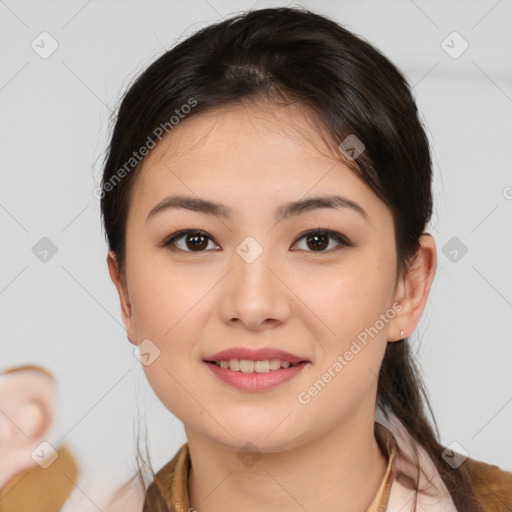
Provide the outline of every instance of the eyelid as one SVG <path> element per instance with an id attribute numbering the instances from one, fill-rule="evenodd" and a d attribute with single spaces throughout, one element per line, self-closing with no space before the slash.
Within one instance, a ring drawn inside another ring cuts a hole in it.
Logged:
<path id="1" fill-rule="evenodd" d="M 352 242 L 343 234 L 332 230 L 316 227 L 318 228 L 309 229 L 299 234 L 291 246 L 293 246 L 306 236 L 311 234 L 324 235 L 336 241 L 338 245 L 336 247 L 329 250 L 315 251 L 305 251 L 305 252 L 318 255 L 325 254 L 329 254 L 345 247 L 354 247 L 357 245 Z M 208 233 L 200 229 L 186 228 L 188 229 L 181 229 L 173 233 L 164 239 L 158 246 L 163 248 L 167 248 L 173 252 L 177 252 L 199 254 L 207 252 L 206 250 L 198 251 L 193 251 L 180 249 L 174 246 L 175 241 L 189 234 L 199 234 L 210 240 L 219 247 L 219 245 L 212 236 Z"/>

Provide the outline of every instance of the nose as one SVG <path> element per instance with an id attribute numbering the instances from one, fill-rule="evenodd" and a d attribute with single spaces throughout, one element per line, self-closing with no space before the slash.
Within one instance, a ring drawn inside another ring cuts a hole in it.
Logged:
<path id="1" fill-rule="evenodd" d="M 276 260 L 271 258 L 268 251 L 264 250 L 254 261 L 249 262 L 237 253 L 233 255 L 233 268 L 224 279 L 224 284 L 220 292 L 222 296 L 220 307 L 220 313 L 223 321 L 232 325 L 239 324 L 250 330 L 264 330 L 285 323 L 289 317 L 291 309 L 290 300 L 293 294 L 286 284 L 286 278 L 283 265 L 276 264 Z"/>

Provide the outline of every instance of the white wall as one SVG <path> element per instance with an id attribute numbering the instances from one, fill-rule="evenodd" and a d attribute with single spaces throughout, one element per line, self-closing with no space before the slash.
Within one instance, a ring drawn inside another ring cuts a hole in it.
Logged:
<path id="1" fill-rule="evenodd" d="M 60 409 L 58 431 L 76 452 L 83 467 L 104 472 L 116 480 L 129 475 L 134 460 L 132 423 L 137 422 L 137 403 L 149 429 L 154 466 L 158 468 L 172 456 L 185 440 L 182 425 L 154 397 L 126 338 L 117 297 L 105 264 L 106 246 L 101 232 L 99 202 L 91 193 L 100 181 L 101 153 L 106 148 L 109 116 L 128 81 L 177 40 L 222 17 L 252 7 L 281 6 L 287 3 L 214 0 L 162 1 L 36 1 L 6 0 L 0 3 L 0 141 L 0 219 L 3 244 L 0 280 L 0 370 L 17 364 L 36 363 L 52 371 L 59 383 Z M 324 1 L 301 1 L 303 6 L 330 16 L 376 45 L 403 71 L 413 87 L 432 140 L 435 164 L 435 210 L 430 230 L 437 242 L 439 264 L 428 308 L 411 339 L 418 351 L 443 443 L 458 442 L 475 458 L 512 470 L 512 177 L 511 165 L 512 105 L 512 3 L 496 1 Z M 470 46 L 459 58 L 451 58 L 440 45 L 451 32 L 458 31 Z M 45 30 L 59 43 L 55 53 L 43 60 L 30 45 Z M 31 249 L 42 237 L 48 237 L 59 250 L 46 264 L 36 258 Z M 467 246 L 469 252 L 455 264 L 443 252 L 444 245 L 455 236 Z"/>

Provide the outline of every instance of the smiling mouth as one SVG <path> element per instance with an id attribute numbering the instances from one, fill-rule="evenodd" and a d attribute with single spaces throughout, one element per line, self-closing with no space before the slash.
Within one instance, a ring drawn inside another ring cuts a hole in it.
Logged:
<path id="1" fill-rule="evenodd" d="M 204 361 L 207 363 L 215 365 L 226 370 L 243 373 L 266 373 L 298 366 L 305 364 L 308 361 L 301 361 L 297 363 L 291 363 L 288 361 L 277 359 L 258 360 L 258 361 L 243 359 L 229 359 L 231 360 L 211 361 Z"/>

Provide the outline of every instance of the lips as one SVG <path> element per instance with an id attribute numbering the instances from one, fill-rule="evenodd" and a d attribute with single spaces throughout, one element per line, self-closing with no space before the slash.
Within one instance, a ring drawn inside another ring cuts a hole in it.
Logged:
<path id="1" fill-rule="evenodd" d="M 252 349 L 243 347 L 238 347 L 224 350 L 208 356 L 203 360 L 206 362 L 211 362 L 228 361 L 231 359 L 261 361 L 273 359 L 279 359 L 283 361 L 289 361 L 292 365 L 303 362 L 309 362 L 306 358 L 284 351 L 274 348 L 268 347 L 256 349 Z"/>

